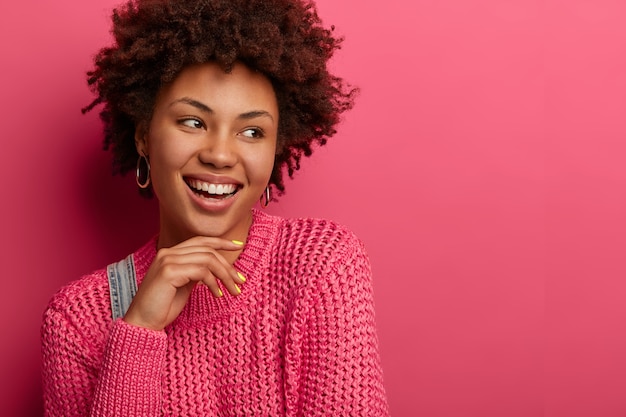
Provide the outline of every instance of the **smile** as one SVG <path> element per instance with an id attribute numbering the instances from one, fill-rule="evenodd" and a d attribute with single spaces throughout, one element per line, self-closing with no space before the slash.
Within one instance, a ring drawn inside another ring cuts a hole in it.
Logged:
<path id="1" fill-rule="evenodd" d="M 240 187 L 236 184 L 217 184 L 205 182 L 193 179 L 185 179 L 185 181 L 195 194 L 206 199 L 217 199 L 219 200 L 229 198 L 236 194 Z"/>

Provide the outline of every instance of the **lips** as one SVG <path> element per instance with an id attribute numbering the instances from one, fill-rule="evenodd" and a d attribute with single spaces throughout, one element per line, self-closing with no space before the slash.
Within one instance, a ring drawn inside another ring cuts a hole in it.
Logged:
<path id="1" fill-rule="evenodd" d="M 185 178 L 185 182 L 194 193 L 199 196 L 206 199 L 214 199 L 219 200 L 231 197 L 236 194 L 240 187 L 240 185 L 235 183 L 218 183 L 202 181 L 197 179 L 189 178 Z"/>

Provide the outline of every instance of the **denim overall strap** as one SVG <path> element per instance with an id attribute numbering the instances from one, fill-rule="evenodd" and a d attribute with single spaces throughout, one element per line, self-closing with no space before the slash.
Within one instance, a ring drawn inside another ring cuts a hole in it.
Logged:
<path id="1" fill-rule="evenodd" d="M 116 263 L 113 263 L 107 266 L 107 274 L 109 283 L 112 314 L 113 321 L 124 316 L 131 303 L 132 299 L 137 291 L 137 286 L 134 262 L 132 253 L 124 259 Z"/>

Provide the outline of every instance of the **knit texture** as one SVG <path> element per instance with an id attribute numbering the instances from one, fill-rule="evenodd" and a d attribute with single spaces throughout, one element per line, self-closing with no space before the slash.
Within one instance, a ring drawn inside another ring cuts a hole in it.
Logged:
<path id="1" fill-rule="evenodd" d="M 375 325 L 370 264 L 362 244 L 350 231 L 330 221 L 307 219 L 283 219 L 254 210 L 254 220 L 244 249 L 233 266 L 248 278 L 239 296 L 213 297 L 205 286 L 196 285 L 181 315 L 162 332 L 133 326 L 120 319 L 112 321 L 106 270 L 102 269 L 69 284 L 54 296 L 44 314 L 42 329 L 43 375 L 46 416 L 344 416 L 388 416 L 388 409 L 383 385 Z M 156 253 L 155 238 L 134 253 L 137 279 L 140 284 Z"/>

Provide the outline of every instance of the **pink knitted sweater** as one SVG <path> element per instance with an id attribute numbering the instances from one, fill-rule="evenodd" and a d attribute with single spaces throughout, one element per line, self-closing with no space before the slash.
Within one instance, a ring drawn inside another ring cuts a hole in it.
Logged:
<path id="1" fill-rule="evenodd" d="M 388 412 L 382 378 L 375 327 L 370 266 L 361 242 L 348 230 L 328 221 L 306 219 L 288 220 L 256 211 L 245 247 L 234 266 L 248 278 L 240 296 L 213 297 L 205 286 L 196 286 L 186 307 L 177 319 L 163 331 L 154 331 L 129 325 L 122 320 L 112 321 L 106 270 L 99 270 L 61 289 L 52 299 L 44 315 L 42 332 L 44 399 L 47 416 L 365 416 L 387 416 Z M 142 280 L 156 253 L 156 237 L 134 253 L 138 283 Z"/>

